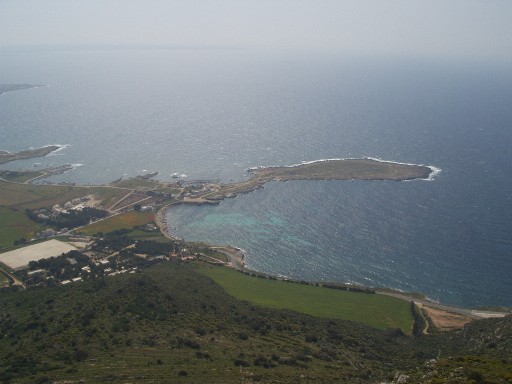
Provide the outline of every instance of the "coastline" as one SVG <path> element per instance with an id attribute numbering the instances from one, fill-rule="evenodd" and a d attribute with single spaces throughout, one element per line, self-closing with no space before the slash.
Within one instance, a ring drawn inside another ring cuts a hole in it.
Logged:
<path id="1" fill-rule="evenodd" d="M 257 177 L 270 178 L 274 180 L 299 180 L 303 179 L 324 180 L 328 179 L 345 180 L 359 179 L 364 180 L 391 180 L 402 181 L 416 179 L 429 179 L 434 171 L 435 167 L 418 164 L 396 162 L 368 157 L 363 158 L 346 158 L 324 159 L 311 161 L 307 161 L 289 166 L 252 167 L 247 170 Z"/>
<path id="2" fill-rule="evenodd" d="M 226 184 L 207 184 L 210 189 L 199 191 L 189 198 L 185 195 L 182 201 L 199 204 L 217 204 L 226 198 L 235 197 L 240 194 L 248 193 L 263 187 L 267 183 L 273 181 L 327 180 L 369 180 L 374 181 L 389 180 L 393 181 L 430 180 L 441 170 L 433 166 L 428 166 L 387 161 L 368 158 L 357 159 L 325 159 L 306 162 L 289 166 L 251 167 L 247 171 L 252 175 L 248 180 Z"/>
<path id="3" fill-rule="evenodd" d="M 263 180 L 255 180 L 251 177 L 248 181 L 227 185 L 223 194 L 217 193 L 206 193 L 194 198 L 187 198 L 168 205 L 159 211 L 159 219 L 171 217 L 171 210 L 174 205 L 185 204 L 201 205 L 208 204 L 220 204 L 224 198 L 228 198 L 235 197 L 239 194 L 251 192 L 263 187 L 266 182 L 271 181 L 287 181 L 280 178 L 266 178 Z M 494 312 L 490 311 L 482 311 L 458 306 L 446 305 L 440 302 L 429 300 L 427 295 L 403 292 L 390 287 L 370 287 L 355 285 L 351 286 L 374 290 L 378 294 L 392 296 L 408 301 L 413 301 L 418 304 L 428 306 L 445 311 L 451 312 L 470 317 L 474 319 L 507 315 L 507 313 Z M 264 276 L 268 278 L 289 281 L 296 281 L 282 276 L 277 276 L 260 272 L 247 267 L 245 260 L 245 255 L 236 245 L 232 244 L 223 246 L 216 244 L 207 243 L 206 245 L 214 249 L 222 249 L 223 252 L 230 260 L 227 266 L 235 269 L 243 273 Z M 425 167 L 429 169 L 427 177 L 417 179 L 431 181 L 442 170 L 434 166 L 427 166 L 423 165 L 420 167 Z M 303 166 L 305 164 L 297 164 L 286 167 L 256 167 L 248 169 L 252 174 L 256 170 L 269 169 L 274 170 L 284 168 L 295 168 Z M 386 161 L 379 159 L 368 158 L 366 160 L 387 164 L 409 166 L 416 166 L 418 165 Z M 171 234 L 169 230 L 168 223 L 164 221 L 163 230 L 168 238 L 183 240 Z M 323 163 L 334 160 L 324 159 L 306 163 L 311 164 Z M 320 178 L 311 178 L 290 178 L 290 180 L 315 180 Z M 350 283 L 336 282 L 331 284 L 345 285 L 350 286 Z M 345 159 L 333 159 L 336 161 L 345 161 Z M 316 282 L 306 282 L 313 284 Z M 359 161 L 360 159 L 352 159 Z"/>
<path id="4" fill-rule="evenodd" d="M 371 287 L 344 282 L 331 282 L 303 281 L 263 272 L 247 267 L 245 260 L 246 255 L 244 250 L 234 245 L 224 245 L 214 244 L 207 242 L 200 242 L 200 243 L 225 255 L 229 261 L 223 264 L 225 267 L 232 268 L 241 273 L 255 277 L 263 277 L 269 279 L 301 284 L 318 285 L 326 287 L 336 286 L 341 287 L 358 292 L 364 292 L 393 297 L 405 301 L 412 302 L 416 305 L 431 307 L 446 312 L 464 316 L 473 320 L 495 317 L 503 317 L 511 315 L 510 312 L 502 312 L 483 310 L 476 308 L 447 305 L 440 302 L 431 300 L 425 294 L 412 292 L 404 292 L 395 288 L 387 287 Z M 161 220 L 161 215 L 170 215 L 172 207 L 180 204 L 171 203 L 160 209 L 155 217 L 155 220 Z M 169 239 L 181 241 L 186 241 L 167 232 L 165 235 Z M 165 230 L 168 230 L 165 217 L 163 221 Z M 197 204 L 191 203 L 195 205 L 203 205 Z"/>
<path id="5" fill-rule="evenodd" d="M 159 229 L 163 236 L 171 240 L 182 240 L 178 238 L 171 235 L 168 229 L 168 225 L 167 220 L 165 216 L 167 212 L 173 205 L 173 203 L 170 203 L 165 205 L 159 209 L 155 215 L 155 223 Z"/>
<path id="6" fill-rule="evenodd" d="M 46 87 L 47 85 L 20 84 L 0 84 L 0 95 L 1 95 L 5 93 L 31 89 L 41 87 Z"/>
<path id="7" fill-rule="evenodd" d="M 386 180 L 407 181 L 416 179 L 425 180 L 432 180 L 441 170 L 433 166 L 397 162 L 368 157 L 363 158 L 342 158 L 313 160 L 287 166 L 252 167 L 246 170 L 252 174 L 249 180 L 227 184 L 215 184 L 214 190 L 192 196 L 184 196 L 179 200 L 165 205 L 159 209 L 155 216 L 155 222 L 164 236 L 173 240 L 184 241 L 171 232 L 168 220 L 172 207 L 179 204 L 208 205 L 218 205 L 226 198 L 233 198 L 240 194 L 249 193 L 261 188 L 270 181 L 330 180 L 351 180 L 355 179 L 370 180 Z M 278 277 L 247 268 L 244 260 L 245 254 L 237 247 L 233 245 L 222 246 L 208 243 L 206 245 L 214 249 L 222 249 L 224 254 L 230 259 L 229 266 L 245 273 L 253 273 L 283 280 L 290 280 L 283 277 Z M 350 284 L 338 282 L 334 284 Z M 370 287 L 362 287 L 368 289 L 374 289 Z"/>
<path id="8" fill-rule="evenodd" d="M 368 292 L 397 298 L 405 301 L 412 302 L 416 305 L 431 307 L 439 310 L 460 315 L 465 316 L 474 320 L 479 319 L 510 316 L 511 312 L 505 312 L 482 310 L 477 308 L 449 305 L 429 299 L 424 293 L 404 292 L 395 288 L 389 287 L 372 287 L 338 281 L 330 282 L 303 281 L 283 276 L 266 273 L 247 267 L 245 260 L 247 252 L 233 244 L 223 245 L 200 242 L 210 248 L 218 251 L 226 256 L 229 261 L 223 264 L 226 267 L 233 268 L 239 272 L 252 276 L 258 276 L 270 279 L 294 283 L 327 286 L 327 287 L 334 286 L 344 287 L 357 292 Z M 166 237 L 175 241 L 186 241 L 186 240 L 173 235 L 168 230 L 168 222 L 166 218 L 170 216 L 172 207 L 181 204 L 187 204 L 186 202 L 170 203 L 159 210 L 155 216 L 155 221 Z M 203 205 L 193 202 L 189 202 L 188 204 L 199 205 Z"/>
<path id="9" fill-rule="evenodd" d="M 33 158 L 42 157 L 49 155 L 63 149 L 67 145 L 54 144 L 52 145 L 48 145 L 38 148 L 31 148 L 27 150 L 23 150 L 15 152 L 0 150 L 0 164 L 6 163 L 19 160 L 24 160 Z"/>
<path id="10" fill-rule="evenodd" d="M 144 177 L 138 183 L 131 186 L 104 185 L 103 188 L 116 188 L 137 190 L 138 192 L 147 191 L 148 196 L 164 196 L 155 215 L 155 223 L 164 237 L 176 241 L 185 241 L 173 233 L 170 218 L 170 210 L 175 205 L 183 204 L 204 205 L 216 205 L 221 203 L 223 199 L 232 197 L 251 192 L 263 187 L 267 182 L 274 181 L 323 180 L 353 180 L 345 175 L 334 174 L 329 167 L 335 165 L 383 164 L 386 171 L 393 170 L 398 165 L 426 172 L 425 168 L 429 169 L 427 177 L 413 177 L 422 180 L 430 180 L 440 171 L 437 167 L 402 163 L 370 158 L 363 159 L 322 159 L 289 166 L 275 167 L 266 167 L 250 168 L 269 172 L 262 176 L 257 174 L 252 176 L 249 180 L 225 184 L 220 184 L 215 181 L 203 180 L 183 185 L 182 180 L 172 184 L 159 182 L 162 189 L 176 188 L 180 191 L 177 195 L 170 196 L 170 192 L 160 192 L 150 195 L 149 192 L 158 189 L 153 182 L 149 183 Z M 285 280 L 292 280 L 282 276 L 276 276 L 269 274 L 265 274 L 247 267 L 244 252 L 235 245 L 222 246 L 215 244 L 205 244 L 213 249 L 221 249 L 230 259 L 231 267 L 247 273 L 264 275 L 270 278 L 275 278 Z M 385 287 L 362 287 L 366 289 L 374 289 L 383 294 L 389 294 L 385 291 L 392 290 L 392 294 L 403 296 L 403 300 L 411 300 L 411 295 Z M 394 173 L 391 178 L 382 178 L 380 174 L 371 173 L 372 178 L 360 177 L 364 180 L 396 180 Z M 54 145 L 40 148 L 35 150 L 43 149 L 50 153 L 60 150 L 67 146 L 61 145 Z M 285 175 L 279 173 L 283 169 L 287 171 L 291 169 L 303 172 Z M 444 305 L 437 303 L 427 300 L 428 304 L 435 305 Z M 315 164 L 321 167 L 312 168 L 306 166 Z M 409 177 L 399 178 L 400 181 L 410 180 Z M 345 284 L 340 281 L 332 284 Z M 188 192 L 193 194 L 187 196 Z"/>
<path id="11" fill-rule="evenodd" d="M 389 164 L 393 164 L 397 165 L 426 167 L 430 169 L 430 174 L 425 178 L 420 178 L 423 180 L 433 180 L 436 175 L 440 173 L 443 170 L 439 168 L 432 165 L 409 163 L 402 162 L 391 160 L 386 160 L 369 156 L 364 157 L 344 158 L 331 158 L 321 159 L 309 161 L 305 161 L 287 166 L 256 166 L 245 169 L 249 172 L 256 172 L 262 169 L 285 168 L 294 168 L 312 164 L 328 162 L 335 161 L 354 161 L 369 160 L 382 163 Z"/>

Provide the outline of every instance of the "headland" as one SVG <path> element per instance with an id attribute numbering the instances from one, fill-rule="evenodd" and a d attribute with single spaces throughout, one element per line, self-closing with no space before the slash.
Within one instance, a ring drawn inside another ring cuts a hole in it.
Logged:
<path id="1" fill-rule="evenodd" d="M 0 151 L 0 164 L 18 160 L 30 159 L 31 158 L 43 157 L 55 151 L 56 151 L 63 147 L 60 145 L 50 145 L 38 148 L 33 148 L 16 152 Z"/>
<path id="2" fill-rule="evenodd" d="M 42 85 L 22 84 L 0 84 L 0 95 L 7 92 L 11 92 L 20 90 L 24 90 L 44 86 Z"/>
<path id="3" fill-rule="evenodd" d="M 369 158 L 360 159 L 333 159 L 313 161 L 290 166 L 258 167 L 247 169 L 251 174 L 250 178 L 244 181 L 226 184 L 210 184 L 204 191 L 196 192 L 190 196 L 184 196 L 182 203 L 202 204 L 222 201 L 225 198 L 233 197 L 239 194 L 250 192 L 262 187 L 267 183 L 273 181 L 320 180 L 385 180 L 402 181 L 418 179 L 428 179 L 436 171 L 435 167 L 378 160 Z"/>

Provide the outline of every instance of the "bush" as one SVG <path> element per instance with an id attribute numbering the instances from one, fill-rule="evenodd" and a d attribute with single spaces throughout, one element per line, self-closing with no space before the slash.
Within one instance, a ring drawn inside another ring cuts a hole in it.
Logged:
<path id="1" fill-rule="evenodd" d="M 249 367 L 250 365 L 250 363 L 244 360 L 240 359 L 235 359 L 234 361 L 234 365 L 238 367 L 240 366 L 243 367 Z"/>
<path id="2" fill-rule="evenodd" d="M 199 349 L 201 348 L 201 344 L 191 339 L 180 337 L 177 338 L 178 344 L 178 345 L 187 347 L 193 349 Z"/>
<path id="3" fill-rule="evenodd" d="M 89 355 L 88 352 L 79 349 L 73 352 L 73 360 L 80 362 L 86 360 Z"/>
<path id="4" fill-rule="evenodd" d="M 483 383 L 484 381 L 484 375 L 477 371 L 471 371 L 467 374 L 467 378 L 476 382 L 477 383 Z"/>
<path id="5" fill-rule="evenodd" d="M 318 342 L 318 337 L 316 335 L 310 334 L 305 336 L 305 341 L 307 342 L 314 343 Z"/>

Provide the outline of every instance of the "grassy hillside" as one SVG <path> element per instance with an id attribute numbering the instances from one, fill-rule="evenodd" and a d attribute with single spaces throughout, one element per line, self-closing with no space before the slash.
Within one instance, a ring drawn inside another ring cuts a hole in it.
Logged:
<path id="1" fill-rule="evenodd" d="M 201 271 L 213 279 L 229 293 L 238 299 L 248 301 L 254 304 L 272 308 L 292 310 L 318 317 L 349 320 L 363 323 L 378 328 L 400 328 L 405 333 L 410 333 L 413 321 L 409 303 L 405 301 L 385 296 L 337 290 L 314 286 L 252 277 L 240 273 L 232 269 L 208 266 L 204 266 Z"/>
<path id="2" fill-rule="evenodd" d="M 280 378 L 288 383 L 305 374 L 312 379 L 345 377 L 349 382 L 356 378 L 384 377 L 389 374 L 388 364 L 407 364 L 408 357 L 401 346 L 409 340 L 399 332 L 383 332 L 356 323 L 315 318 L 290 312 L 258 308 L 235 299 L 225 293 L 221 287 L 189 266 L 167 263 L 140 273 L 58 288 L 3 294 L 0 301 L 2 314 L 0 348 L 2 378 L 29 382 L 45 376 L 54 379 L 82 378 L 87 382 L 124 382 L 144 377 L 150 382 L 171 378 L 177 382 L 181 379 L 196 382 L 239 382 L 241 377 Z"/>
<path id="3" fill-rule="evenodd" d="M 432 382 L 445 382 L 456 368 L 465 381 L 472 373 L 475 378 L 484 377 L 487 382 L 507 382 L 508 365 L 511 361 L 510 342 L 511 319 L 492 320 L 461 332 L 416 339 L 404 336 L 400 330 L 380 330 L 350 321 L 320 318 L 289 311 L 258 307 L 236 299 L 192 265 L 165 263 L 137 273 L 52 288 L 0 293 L 0 382 L 133 383 L 180 383 L 299 382 L 346 383 L 392 381 L 398 370 L 410 376 L 409 382 L 423 382 L 422 375 L 429 374 Z M 473 373 L 471 359 L 478 359 L 478 369 Z M 449 357 L 471 353 L 469 357 Z M 424 364 L 439 355 L 440 359 Z M 494 367 L 496 374 L 488 367 Z"/>

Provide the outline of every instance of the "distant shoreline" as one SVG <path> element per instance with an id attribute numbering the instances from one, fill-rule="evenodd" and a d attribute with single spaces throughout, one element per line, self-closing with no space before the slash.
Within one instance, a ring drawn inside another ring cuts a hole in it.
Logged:
<path id="1" fill-rule="evenodd" d="M 43 157 L 64 147 L 63 145 L 49 145 L 42 147 L 33 149 L 24 150 L 16 152 L 0 151 L 0 164 L 2 164 L 13 161 L 22 160 L 40 157 Z"/>
<path id="2" fill-rule="evenodd" d="M 1 95 L 8 92 L 12 92 L 20 90 L 25 90 L 34 88 L 39 87 L 43 87 L 47 85 L 42 85 L 22 84 L 0 84 L 0 95 Z"/>

